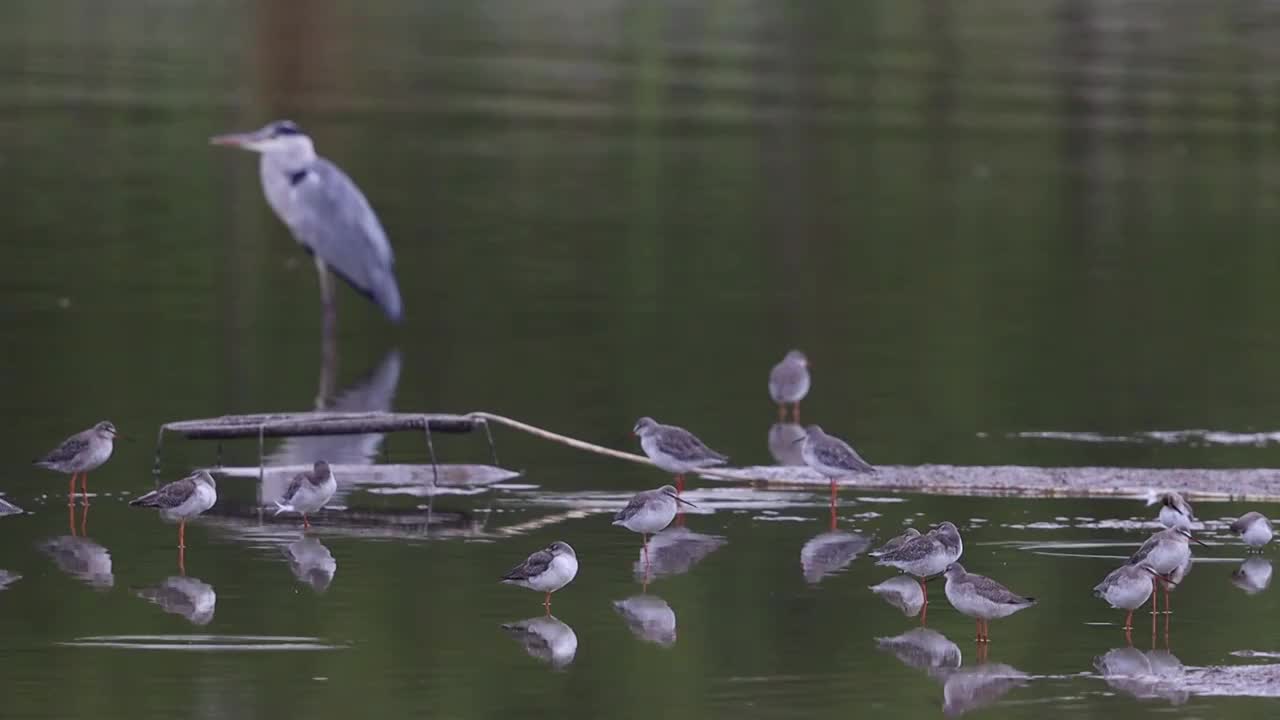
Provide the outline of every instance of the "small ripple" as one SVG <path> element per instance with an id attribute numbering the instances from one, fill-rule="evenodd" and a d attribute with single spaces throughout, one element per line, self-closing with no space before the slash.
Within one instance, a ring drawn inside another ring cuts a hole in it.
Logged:
<path id="1" fill-rule="evenodd" d="M 187 634 L 183 635 L 124 635 L 90 636 L 56 644 L 65 647 L 90 647 L 155 651 L 212 652 L 315 651 L 342 649 L 347 646 L 326 643 L 318 638 L 302 636 L 216 635 Z"/>

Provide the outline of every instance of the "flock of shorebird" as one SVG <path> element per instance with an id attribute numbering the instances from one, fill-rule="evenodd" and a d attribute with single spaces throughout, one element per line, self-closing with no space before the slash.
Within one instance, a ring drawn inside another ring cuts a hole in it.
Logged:
<path id="1" fill-rule="evenodd" d="M 926 621 L 928 608 L 927 581 L 945 577 L 944 595 L 956 610 L 976 621 L 976 642 L 989 643 L 989 620 L 1003 618 L 1037 604 L 1035 599 L 1017 594 L 992 578 L 969 572 L 959 562 L 964 545 L 957 527 L 947 520 L 923 534 L 912 527 L 869 554 L 881 565 L 891 567 L 917 580 L 921 621 Z M 1112 607 L 1129 611 L 1123 629 L 1132 631 L 1132 613 L 1163 589 L 1165 596 L 1165 613 L 1169 613 L 1169 588 L 1180 583 L 1191 565 L 1190 541 L 1200 542 L 1189 532 L 1194 518 L 1190 505 L 1175 491 L 1160 495 L 1159 521 L 1168 528 L 1152 535 L 1126 563 L 1112 572 L 1093 590 Z M 633 432 L 640 437 L 642 450 L 656 466 L 675 475 L 676 483 L 636 494 L 615 516 L 613 524 L 641 534 L 647 552 L 647 537 L 666 528 L 677 515 L 680 503 L 693 505 L 680 497 L 686 474 L 726 463 L 728 457 L 710 448 L 690 431 L 643 417 L 636 422 Z M 561 540 L 545 549 L 537 551 L 503 577 L 503 581 L 545 593 L 544 605 L 549 613 L 551 594 L 571 583 L 579 567 L 574 549 Z M 848 443 L 823 431 L 818 425 L 809 425 L 795 442 L 802 443 L 802 458 L 809 467 L 830 480 L 833 507 L 839 477 L 876 471 Z M 799 422 L 799 405 L 811 386 L 807 357 L 795 349 L 770 371 L 769 392 L 778 407 L 780 420 L 787 420 L 789 404 L 792 421 Z M 1272 540 L 1272 522 L 1258 512 L 1249 512 L 1229 526 L 1250 548 L 1260 548 Z M 915 587 L 891 581 L 872 588 L 880 594 L 899 594 Z M 1158 598 L 1152 601 L 1154 617 Z"/>
<path id="2" fill-rule="evenodd" d="M 978 643 L 990 642 L 988 621 L 1005 617 L 1036 604 L 1036 599 L 1019 595 L 993 579 L 969 572 L 959 563 L 964 547 L 958 528 L 948 520 L 922 534 L 912 527 L 869 554 L 881 565 L 891 567 L 918 581 L 921 622 L 927 617 L 927 581 L 945 577 L 944 595 L 957 611 L 976 620 Z M 1152 535 L 1125 564 L 1108 574 L 1093 590 L 1114 609 L 1128 610 L 1123 629 L 1131 632 L 1133 612 L 1151 599 L 1153 616 L 1158 613 L 1158 592 L 1163 589 L 1166 614 L 1170 613 L 1169 590 L 1179 584 L 1191 566 L 1190 541 L 1205 544 L 1192 535 L 1193 510 L 1181 495 L 1169 491 L 1149 500 L 1161 504 L 1157 520 L 1167 528 Z M 647 562 L 649 537 L 670 526 L 683 505 L 696 506 L 683 498 L 684 475 L 726 463 L 729 457 L 713 450 L 689 431 L 642 416 L 632 428 L 645 454 L 656 466 L 675 475 L 676 484 L 638 493 L 614 516 L 613 524 L 640 534 Z M 109 460 L 118 431 L 110 421 L 104 421 L 67 439 L 35 465 L 71 475 L 68 502 L 73 506 L 79 476 L 83 504 L 88 506 L 87 474 Z M 179 548 L 185 548 L 185 522 L 211 508 L 217 501 L 216 483 L 208 471 L 200 470 L 130 501 L 130 505 L 158 509 L 166 520 L 179 522 Z M 534 553 L 503 576 L 501 581 L 543 593 L 546 612 L 550 613 L 551 595 L 571 583 L 580 569 L 575 550 L 567 543 L 559 540 Z M 803 443 L 801 456 L 807 465 L 830 480 L 833 506 L 839 477 L 876 471 L 848 443 L 811 424 L 795 442 Z M 277 505 L 277 512 L 298 512 L 309 529 L 309 515 L 320 511 L 336 492 L 337 482 L 326 461 L 316 461 L 312 470 L 296 475 Z M 782 419 L 799 420 L 799 405 L 812 385 L 806 356 L 792 350 L 770 372 L 768 387 Z M 1229 526 L 1250 548 L 1260 549 L 1273 539 L 1272 521 L 1259 513 L 1250 511 Z M 915 584 L 889 581 L 872 589 L 886 595 L 915 592 Z"/>

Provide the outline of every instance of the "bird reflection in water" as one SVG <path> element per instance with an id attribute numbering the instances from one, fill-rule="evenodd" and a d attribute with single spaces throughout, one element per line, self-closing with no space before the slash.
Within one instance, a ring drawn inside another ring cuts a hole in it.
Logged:
<path id="1" fill-rule="evenodd" d="M 958 669 L 945 675 L 943 692 L 944 696 L 943 710 L 945 715 L 953 717 L 993 704 L 1015 688 L 1025 685 L 1029 678 L 1027 674 L 1003 663 L 986 663 L 981 661 L 979 665 Z M 985 645 L 979 645 L 979 652 L 985 649 Z"/>
<path id="2" fill-rule="evenodd" d="M 569 625 L 550 615 L 546 615 L 501 625 L 505 630 L 520 642 L 526 653 L 538 660 L 548 663 L 554 668 L 561 669 L 572 663 L 575 657 L 578 643 L 576 634 Z"/>
<path id="3" fill-rule="evenodd" d="M 891 653 L 906 666 L 916 669 L 928 671 L 959 669 L 962 664 L 962 654 L 959 646 L 937 631 L 925 628 L 917 628 L 893 637 L 876 638 L 878 649 Z M 915 586 L 914 580 L 907 579 Z"/>
<path id="4" fill-rule="evenodd" d="M 676 625 L 676 616 L 672 608 L 662 599 L 654 595 L 644 594 L 613 602 L 614 609 L 623 617 L 632 633 L 638 638 L 665 647 L 670 647 L 675 644 L 677 638 Z"/>
<path id="5" fill-rule="evenodd" d="M 159 586 L 137 590 L 137 596 L 159 606 L 164 612 L 181 616 L 193 624 L 200 626 L 208 624 L 214 617 L 217 596 L 212 586 L 198 579 L 184 576 L 173 576 L 165 579 Z"/>
<path id="6" fill-rule="evenodd" d="M 892 606 L 898 609 L 907 617 L 914 617 L 921 614 L 924 604 L 924 594 L 918 582 L 912 577 L 900 575 L 870 587 L 875 594 Z M 922 624 L 925 617 L 921 616 Z"/>
<path id="7" fill-rule="evenodd" d="M 297 580 L 309 586 L 317 593 L 322 593 L 327 590 L 335 575 L 337 563 L 329 549 L 313 536 L 306 536 L 284 547 L 290 570 Z"/>
<path id="8" fill-rule="evenodd" d="M 9 586 L 22 578 L 22 575 L 11 571 L 0 569 L 0 591 L 4 590 Z"/>
<path id="9" fill-rule="evenodd" d="M 1268 559 L 1257 557 L 1249 557 L 1232 574 L 1232 583 L 1246 593 L 1252 595 L 1266 590 L 1271 582 L 1272 572 L 1272 562 Z"/>
<path id="10" fill-rule="evenodd" d="M 870 539 L 860 534 L 838 531 L 831 531 L 817 535 L 803 545 L 800 556 L 803 574 L 808 583 L 817 584 L 825 577 L 842 570 L 872 545 Z"/>
<path id="11" fill-rule="evenodd" d="M 877 638 L 878 648 L 893 655 L 906 666 L 924 671 L 931 677 L 943 684 L 943 711 L 948 716 L 956 716 L 993 704 L 1013 689 L 1025 684 L 1030 678 L 1027 674 L 1003 663 L 986 663 L 987 646 L 982 644 L 977 647 L 977 664 L 965 668 L 959 646 L 937 631 L 925 628 L 916 628 L 898 636 Z"/>
<path id="12" fill-rule="evenodd" d="M 670 527 L 648 538 L 648 563 L 643 550 L 633 567 L 633 576 L 644 585 L 653 580 L 687 573 L 706 557 L 727 543 L 726 539 L 720 536 L 698 533 L 683 527 Z"/>
<path id="13" fill-rule="evenodd" d="M 1175 704 L 1183 704 L 1189 699 L 1189 693 L 1181 684 L 1186 671 L 1181 661 L 1167 649 L 1155 649 L 1145 652 L 1130 646 L 1112 649 L 1094 659 L 1094 667 L 1111 688 L 1140 699 L 1159 699 Z"/>
<path id="14" fill-rule="evenodd" d="M 778 422 L 771 426 L 768 433 L 768 449 L 771 456 L 779 466 L 805 466 L 801 442 L 805 436 L 805 431 L 800 424 Z"/>
<path id="15" fill-rule="evenodd" d="M 88 584 L 96 590 L 108 590 L 114 586 L 114 578 L 112 570 L 112 560 L 109 552 L 106 548 L 89 538 L 70 535 L 52 538 L 41 543 L 40 549 L 51 557 L 60 570 Z"/>

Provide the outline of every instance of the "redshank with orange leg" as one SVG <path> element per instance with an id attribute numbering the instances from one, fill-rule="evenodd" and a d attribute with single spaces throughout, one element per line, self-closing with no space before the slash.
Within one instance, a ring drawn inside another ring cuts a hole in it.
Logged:
<path id="1" fill-rule="evenodd" d="M 678 426 L 661 424 L 648 417 L 642 417 L 636 423 L 632 431 L 640 438 L 643 451 L 656 466 L 676 475 L 676 493 L 683 492 L 683 475 L 727 462 L 728 457 L 711 449 L 692 433 Z"/>
<path id="2" fill-rule="evenodd" d="M 76 476 L 80 476 L 82 489 L 82 502 L 88 505 L 87 484 L 87 474 L 104 464 L 112 455 L 115 439 L 118 434 L 113 422 L 103 420 L 97 423 L 93 427 L 69 437 L 42 458 L 35 460 L 33 464 L 40 467 L 71 475 L 68 504 L 74 501 Z"/>
<path id="3" fill-rule="evenodd" d="M 129 502 L 131 506 L 154 508 L 158 509 L 165 520 L 179 522 L 179 549 L 185 549 L 185 525 L 188 520 L 201 514 L 211 508 L 217 502 L 216 483 L 207 470 L 199 470 L 184 478 L 170 483 Z"/>

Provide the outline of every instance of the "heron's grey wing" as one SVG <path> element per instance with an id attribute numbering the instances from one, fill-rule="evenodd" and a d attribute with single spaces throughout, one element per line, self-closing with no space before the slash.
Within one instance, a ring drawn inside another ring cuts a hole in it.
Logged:
<path id="1" fill-rule="evenodd" d="M 523 562 L 510 570 L 501 579 L 506 580 L 526 580 L 539 575 L 547 570 L 553 559 L 553 555 L 545 550 L 539 550 L 531 555 Z"/>
<path id="2" fill-rule="evenodd" d="M 297 207 L 290 220 L 290 225 L 301 243 L 359 291 L 373 299 L 390 319 L 397 322 L 402 318 L 403 310 L 399 289 L 393 272 L 394 258 L 390 243 L 375 213 L 365 197 L 351 179 L 335 165 L 323 158 L 317 158 L 307 175 L 292 186 Z"/>
<path id="3" fill-rule="evenodd" d="M 617 512 L 614 517 L 614 521 L 624 521 L 632 517 L 644 507 L 646 500 L 644 493 L 640 493 L 633 497 L 626 506 Z"/>
<path id="4" fill-rule="evenodd" d="M 307 478 L 307 474 L 304 472 L 296 475 L 289 484 L 282 496 L 282 502 L 286 503 L 291 502 L 300 488 Z"/>
<path id="5" fill-rule="evenodd" d="M 85 450 L 89 444 L 87 440 L 77 436 L 73 436 L 65 441 L 56 448 L 43 457 L 36 461 L 36 464 L 56 464 L 66 462 L 71 460 L 77 455 Z"/>
<path id="6" fill-rule="evenodd" d="M 859 472 L 871 472 L 875 469 L 860 457 L 848 444 L 841 441 L 822 443 L 817 446 L 815 452 L 819 460 L 824 464 L 829 466 L 843 468 Z"/>
<path id="7" fill-rule="evenodd" d="M 164 509 L 171 509 L 182 505 L 196 490 L 196 482 L 190 478 L 183 479 L 169 483 L 154 491 L 146 494 L 130 502 L 131 505 Z"/>
<path id="8" fill-rule="evenodd" d="M 658 435 L 658 446 L 661 451 L 681 461 L 689 462 L 694 461 L 712 459 L 723 461 L 729 458 L 707 447 L 704 443 L 691 433 L 681 428 L 673 426 L 665 426 Z"/>

